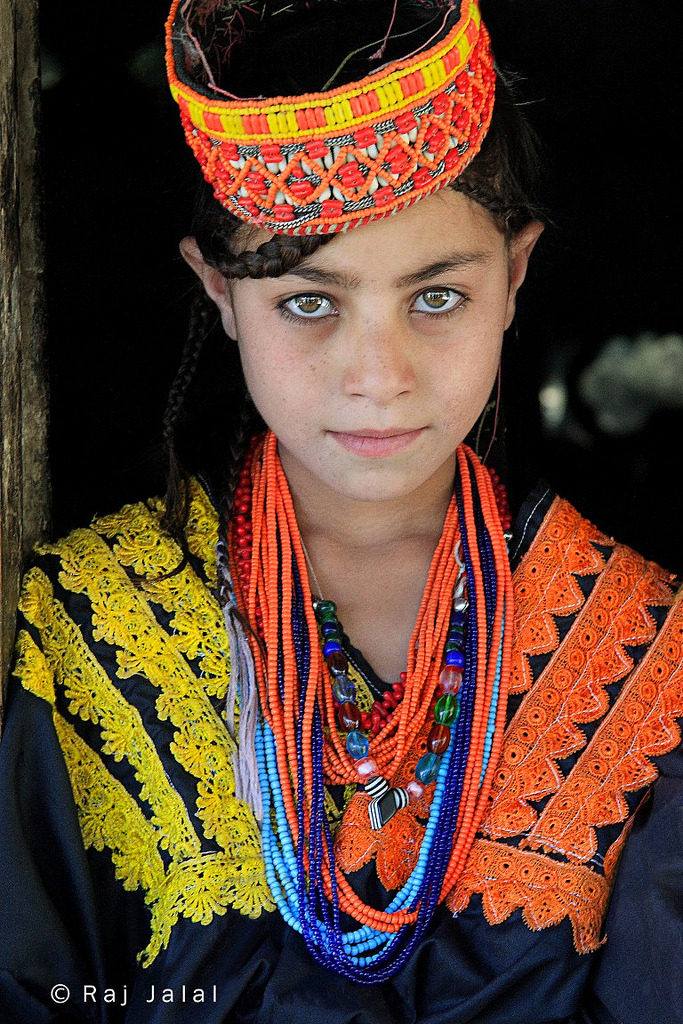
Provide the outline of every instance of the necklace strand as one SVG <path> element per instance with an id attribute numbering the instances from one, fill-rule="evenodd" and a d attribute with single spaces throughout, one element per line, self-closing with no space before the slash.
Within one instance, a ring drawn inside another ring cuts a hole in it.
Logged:
<path id="1" fill-rule="evenodd" d="M 436 905 L 446 895 L 462 870 L 485 806 L 500 744 L 505 710 L 512 614 L 509 564 L 490 476 L 466 447 L 458 448 L 458 479 L 442 537 L 435 553 L 408 658 L 405 696 L 392 719 L 380 731 L 373 745 L 373 758 L 387 781 L 412 748 L 430 713 L 459 570 L 453 557 L 456 535 L 461 534 L 470 608 L 460 706 L 451 741 L 441 756 L 422 843 L 413 872 L 384 912 L 367 905 L 358 897 L 335 862 L 333 840 L 324 808 L 325 783 L 354 781 L 358 775 L 335 721 L 335 700 L 320 645 L 303 550 L 274 435 L 268 434 L 256 444 L 237 491 L 241 504 L 228 538 L 238 607 L 261 632 L 266 655 L 253 643 L 262 715 L 257 732 L 256 751 L 264 799 L 263 848 L 269 886 L 285 920 L 303 936 L 314 957 L 346 977 L 368 983 L 384 980 L 400 968 L 422 937 Z M 347 914 L 358 923 L 350 932 L 342 929 L 341 914 Z"/>

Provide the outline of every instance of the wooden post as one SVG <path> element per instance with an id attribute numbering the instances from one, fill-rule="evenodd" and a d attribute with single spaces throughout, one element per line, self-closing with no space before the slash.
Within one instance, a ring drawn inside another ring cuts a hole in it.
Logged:
<path id="1" fill-rule="evenodd" d="M 37 0 L 0 0 L 0 473 L 0 677 L 4 686 L 12 657 L 16 609 L 22 565 L 28 550 L 47 532 L 49 520 L 49 482 L 47 466 L 47 377 L 44 355 L 45 320 L 43 275 L 42 202 L 40 183 L 39 138 L 40 88 Z"/>

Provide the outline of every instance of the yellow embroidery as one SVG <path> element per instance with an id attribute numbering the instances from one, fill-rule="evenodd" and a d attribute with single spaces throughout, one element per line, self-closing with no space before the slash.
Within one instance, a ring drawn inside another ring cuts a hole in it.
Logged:
<path id="1" fill-rule="evenodd" d="M 119 678 L 142 675 L 158 690 L 156 706 L 158 716 L 162 721 L 169 720 L 176 728 L 170 749 L 178 762 L 198 780 L 198 812 L 208 838 L 215 837 L 224 850 L 237 857 L 260 854 L 260 836 L 250 808 L 235 798 L 231 758 L 234 745 L 223 723 L 209 700 L 204 680 L 198 681 L 181 652 L 186 640 L 180 635 L 170 636 L 161 629 L 141 589 L 132 585 L 126 573 L 107 546 L 93 530 L 81 530 L 53 549 L 62 559 L 61 584 L 73 592 L 86 594 L 91 603 L 94 637 L 115 646 Z M 159 550 L 159 534 L 151 530 L 145 506 L 134 506 L 126 511 L 141 528 L 132 535 L 140 542 L 142 561 L 151 565 L 151 550 Z M 195 610 L 201 622 L 209 596 L 203 584 L 189 568 L 179 574 L 186 585 L 181 598 L 186 613 Z M 208 651 L 205 645 L 215 643 L 215 634 L 199 629 L 194 633 L 200 662 Z M 270 904 L 270 895 L 264 882 L 264 906 Z M 164 556 L 159 560 L 178 564 L 174 552 L 170 558 Z M 129 558 L 138 561 L 131 548 Z"/>
<path id="2" fill-rule="evenodd" d="M 166 889 L 167 913 L 172 924 L 180 914 L 198 923 L 209 924 L 215 914 L 223 915 L 229 905 L 249 918 L 257 918 L 263 909 L 262 888 L 263 864 L 260 857 L 246 857 L 237 864 L 221 852 L 204 854 L 196 858 L 171 866 L 166 879 Z"/>
<path id="3" fill-rule="evenodd" d="M 75 531 L 66 540 L 43 546 L 41 552 L 60 557 L 59 585 L 90 600 L 93 640 L 110 645 L 118 679 L 141 676 L 141 686 L 154 687 L 157 717 L 173 726 L 170 750 L 180 766 L 196 780 L 196 812 L 206 838 L 217 842 L 221 850 L 204 852 L 185 805 L 170 783 L 162 762 L 137 712 L 113 683 L 62 605 L 55 600 L 49 578 L 38 568 L 26 575 L 22 608 L 29 622 L 41 631 L 45 658 L 26 632 L 20 637 L 20 671 L 25 687 L 53 702 L 50 667 L 63 687 L 70 713 L 101 727 L 102 754 L 128 760 L 141 786 L 140 799 L 150 802 L 150 821 L 89 747 L 86 771 L 83 750 L 69 761 L 86 844 L 109 848 L 125 887 L 141 885 L 153 910 L 151 942 L 141 955 L 147 967 L 165 945 L 179 915 L 206 923 L 229 907 L 253 918 L 275 907 L 265 879 L 259 832 L 250 808 L 235 797 L 232 758 L 234 744 L 210 698 L 224 698 L 229 679 L 229 656 L 221 611 L 211 592 L 190 566 L 163 580 L 164 573 L 180 565 L 181 552 L 159 527 L 160 504 L 132 506 L 95 522 L 92 529 Z M 207 579 L 215 578 L 216 517 L 203 491 L 195 484 L 188 537 L 191 553 L 201 559 Z M 131 802 L 147 827 L 157 855 L 167 848 L 172 861 L 158 880 L 139 874 L 135 850 L 127 843 Z M 102 818 L 94 821 L 88 795 L 90 784 L 97 786 Z M 131 580 L 125 569 L 143 579 Z"/>
<path id="4" fill-rule="evenodd" d="M 134 799 L 106 769 L 102 762 L 68 722 L 55 712 L 55 725 L 71 780 L 85 846 L 101 851 L 106 847 L 110 850 L 116 876 L 129 892 L 141 888 L 152 915 L 151 925 L 152 939 L 148 947 L 138 955 L 144 966 L 148 966 L 161 949 L 167 945 L 170 934 L 170 924 L 164 901 L 164 867 L 157 847 L 158 833 L 146 819 Z"/>
<path id="5" fill-rule="evenodd" d="M 180 549 L 167 538 L 163 548 L 159 543 L 160 532 L 158 522 L 152 512 L 142 505 L 136 508 L 135 515 L 107 517 L 93 524 L 96 531 L 109 539 L 115 539 L 113 553 L 120 564 L 130 568 L 141 579 L 140 588 L 149 601 L 159 605 L 172 616 L 168 628 L 174 643 L 181 654 L 190 659 L 198 659 L 203 688 L 208 694 L 224 699 L 229 685 L 229 656 L 221 609 L 217 601 L 189 566 L 169 576 L 165 576 L 169 569 L 180 565 L 182 556 Z M 192 533 L 196 543 L 198 534 Z"/>
<path id="6" fill-rule="evenodd" d="M 40 697 L 52 705 L 55 697 L 54 688 L 54 678 L 43 653 L 35 644 L 27 631 L 20 630 L 17 637 L 14 673 L 21 681 L 25 689 Z"/>
<path id="7" fill-rule="evenodd" d="M 199 851 L 200 845 L 182 800 L 171 786 L 151 740 L 144 728 L 139 711 L 127 702 L 120 692 L 115 688 L 61 604 L 54 597 L 50 581 L 40 569 L 33 569 L 25 578 L 24 593 L 31 596 L 31 623 L 41 630 L 45 658 L 56 668 L 57 682 L 63 686 L 70 714 L 99 725 L 103 742 L 102 753 L 120 761 L 125 757 L 130 764 L 141 787 L 140 799 L 149 802 L 152 813 L 151 822 L 158 830 L 157 842 L 174 857 L 189 857 Z M 28 604 L 22 600 L 22 610 L 27 614 Z"/>

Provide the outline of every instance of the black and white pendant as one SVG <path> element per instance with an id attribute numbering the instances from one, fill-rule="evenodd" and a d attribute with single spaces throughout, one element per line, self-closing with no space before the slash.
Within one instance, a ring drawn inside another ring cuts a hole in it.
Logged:
<path id="1" fill-rule="evenodd" d="M 405 789 L 401 788 L 390 787 L 387 781 L 381 776 L 375 776 L 365 786 L 365 790 L 371 798 L 368 811 L 371 828 L 376 831 L 382 828 L 396 813 L 399 809 L 408 805 L 408 795 Z"/>

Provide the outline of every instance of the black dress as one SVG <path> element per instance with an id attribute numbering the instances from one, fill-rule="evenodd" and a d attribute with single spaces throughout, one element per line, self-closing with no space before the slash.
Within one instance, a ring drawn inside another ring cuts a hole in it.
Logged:
<path id="1" fill-rule="evenodd" d="M 209 1024 L 255 1022 L 349 1024 L 549 1024 L 553 1022 L 672 1024 L 683 1021 L 683 764 L 677 720 L 683 715 L 683 619 L 671 576 L 595 531 L 564 502 L 541 490 L 525 505 L 512 543 L 517 631 L 507 732 L 490 807 L 462 876 L 436 915 L 420 948 L 394 979 L 379 985 L 354 984 L 318 965 L 275 909 L 265 878 L 258 831 L 250 808 L 235 798 L 224 706 L 230 668 L 225 630 L 214 592 L 217 516 L 203 488 L 196 483 L 188 532 L 191 562 L 174 575 L 181 553 L 160 527 L 161 502 L 133 505 L 41 550 L 24 581 L 17 658 L 0 749 L 0 1021 L 4 1024 L 61 1021 Z M 417 826 L 398 812 L 392 847 L 359 858 L 351 876 L 355 889 L 377 904 L 387 903 L 390 870 L 400 870 L 401 826 L 412 836 Z M 384 687 L 356 651 L 348 649 L 357 682 L 369 700 Z M 330 793 L 330 814 L 337 817 L 338 843 L 349 838 L 342 811 L 349 794 Z"/>

